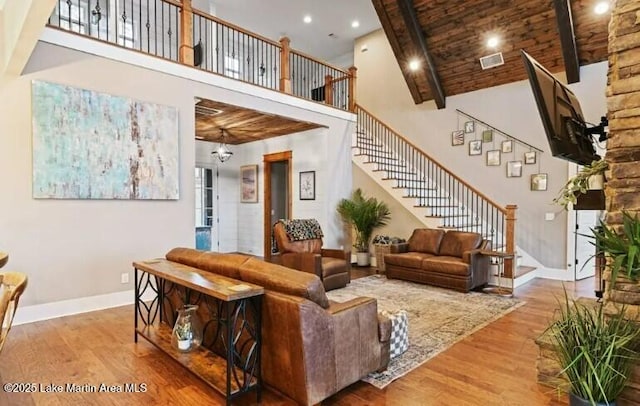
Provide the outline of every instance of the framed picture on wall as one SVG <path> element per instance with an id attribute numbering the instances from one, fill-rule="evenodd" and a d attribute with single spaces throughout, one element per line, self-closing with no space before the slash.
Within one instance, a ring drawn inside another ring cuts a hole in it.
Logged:
<path id="1" fill-rule="evenodd" d="M 535 174 L 531 175 L 531 190 L 534 191 L 546 191 L 547 189 L 547 181 L 548 177 L 546 173 L 537 173 L 539 174 Z"/>
<path id="2" fill-rule="evenodd" d="M 502 153 L 511 153 L 513 150 L 513 141 L 511 140 L 504 140 L 506 141 L 502 141 L 501 146 Z"/>
<path id="3" fill-rule="evenodd" d="M 473 121 L 467 121 L 469 122 L 465 122 L 464 128 L 464 132 L 467 133 L 471 133 L 475 132 L 475 122 Z"/>
<path id="4" fill-rule="evenodd" d="M 500 166 L 501 164 L 501 157 L 500 150 L 491 150 L 486 152 L 486 165 L 489 166 Z"/>
<path id="5" fill-rule="evenodd" d="M 529 152 L 525 152 L 524 155 L 524 162 L 526 165 L 535 164 L 536 162 L 536 153 L 535 151 L 531 151 Z"/>
<path id="6" fill-rule="evenodd" d="M 299 173 L 299 180 L 300 200 L 315 200 L 315 171 L 306 171 Z"/>
<path id="7" fill-rule="evenodd" d="M 481 155 L 482 153 L 482 141 L 480 140 L 473 140 L 469 142 L 469 154 L 470 156 L 477 155 Z"/>
<path id="8" fill-rule="evenodd" d="M 258 169 L 258 165 L 246 165 L 241 167 L 241 203 L 258 203 L 258 180 L 257 175 Z"/>
<path id="9" fill-rule="evenodd" d="M 482 133 L 482 141 L 486 143 L 488 142 L 492 142 L 493 140 L 493 131 L 489 129 L 488 130 L 484 130 Z"/>
<path id="10" fill-rule="evenodd" d="M 511 178 L 512 177 L 521 177 L 522 175 L 522 161 L 508 161 L 507 164 L 507 177 Z"/>
<path id="11" fill-rule="evenodd" d="M 464 145 L 464 131 L 462 130 L 452 131 L 452 146 Z"/>

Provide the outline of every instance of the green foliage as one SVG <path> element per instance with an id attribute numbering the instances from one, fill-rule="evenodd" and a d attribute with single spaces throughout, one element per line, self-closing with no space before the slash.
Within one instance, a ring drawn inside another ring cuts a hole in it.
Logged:
<path id="1" fill-rule="evenodd" d="M 354 247 L 359 252 L 367 252 L 369 248 L 369 244 L 374 230 L 379 227 L 386 225 L 390 217 L 390 212 L 387 205 L 383 202 L 379 202 L 374 197 L 366 198 L 359 187 L 353 193 L 351 199 L 342 199 L 337 206 L 337 210 L 344 221 L 350 223 L 354 228 L 356 233 Z"/>
<path id="2" fill-rule="evenodd" d="M 601 227 L 592 230 L 596 248 L 598 253 L 604 253 L 610 256 L 612 260 L 610 267 L 611 271 L 611 281 L 610 288 L 614 285 L 619 274 L 620 270 L 624 270 L 626 276 L 632 280 L 636 281 L 640 275 L 640 222 L 637 215 L 632 216 L 627 212 L 623 211 L 623 225 L 621 234 L 616 233 L 615 231 L 601 222 Z"/>
<path id="3" fill-rule="evenodd" d="M 579 195 L 587 193 L 589 186 L 589 177 L 596 175 L 602 175 L 608 167 L 607 162 L 603 159 L 601 159 L 583 167 L 576 175 L 570 178 L 560 191 L 558 196 L 553 201 L 553 202 L 562 206 L 567 211 L 569 204 L 575 204 Z"/>
<path id="4" fill-rule="evenodd" d="M 570 389 L 572 393 L 592 403 L 608 403 L 616 399 L 623 390 L 633 366 L 640 358 L 638 343 L 640 336 L 640 330 L 635 322 L 624 319 L 624 309 L 619 314 L 610 316 L 603 313 L 603 303 L 598 303 L 595 308 L 581 304 L 569 299 L 565 290 L 565 299 L 561 307 L 558 319 L 549 326 L 547 331 L 551 336 L 559 362 L 570 383 Z"/>

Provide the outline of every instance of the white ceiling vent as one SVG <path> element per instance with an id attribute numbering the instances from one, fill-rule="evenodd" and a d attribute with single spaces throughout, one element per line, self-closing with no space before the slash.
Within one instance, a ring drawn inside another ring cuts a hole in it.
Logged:
<path id="1" fill-rule="evenodd" d="M 199 105 L 195 105 L 195 113 L 199 115 L 208 116 L 213 116 L 222 113 L 222 110 L 217 109 Z"/>
<path id="2" fill-rule="evenodd" d="M 497 53 L 480 58 L 480 62 L 483 70 L 499 66 L 504 64 L 503 54 L 500 52 L 498 53 Z"/>

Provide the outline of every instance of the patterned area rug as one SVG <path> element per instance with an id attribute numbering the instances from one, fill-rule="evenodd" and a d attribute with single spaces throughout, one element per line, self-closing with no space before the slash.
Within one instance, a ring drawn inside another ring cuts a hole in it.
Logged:
<path id="1" fill-rule="evenodd" d="M 373 297 L 377 299 L 379 311 L 383 310 L 394 312 L 403 309 L 407 311 L 409 323 L 409 350 L 391 361 L 387 370 L 381 373 L 374 373 L 362 379 L 380 389 L 414 369 L 467 336 L 521 306 L 525 302 L 512 298 L 507 298 L 476 292 L 465 294 L 450 290 L 398 280 L 389 280 L 383 275 L 375 275 L 352 280 L 348 287 L 327 292 L 330 299 L 340 303 L 359 296 Z"/>

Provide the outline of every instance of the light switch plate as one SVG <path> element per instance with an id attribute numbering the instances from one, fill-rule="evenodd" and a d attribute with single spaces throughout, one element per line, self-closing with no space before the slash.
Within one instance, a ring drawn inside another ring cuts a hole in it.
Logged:
<path id="1" fill-rule="evenodd" d="M 549 213 L 545 213 L 545 220 L 548 221 L 553 221 L 555 218 L 555 213 L 551 213 L 553 212 Z"/>

